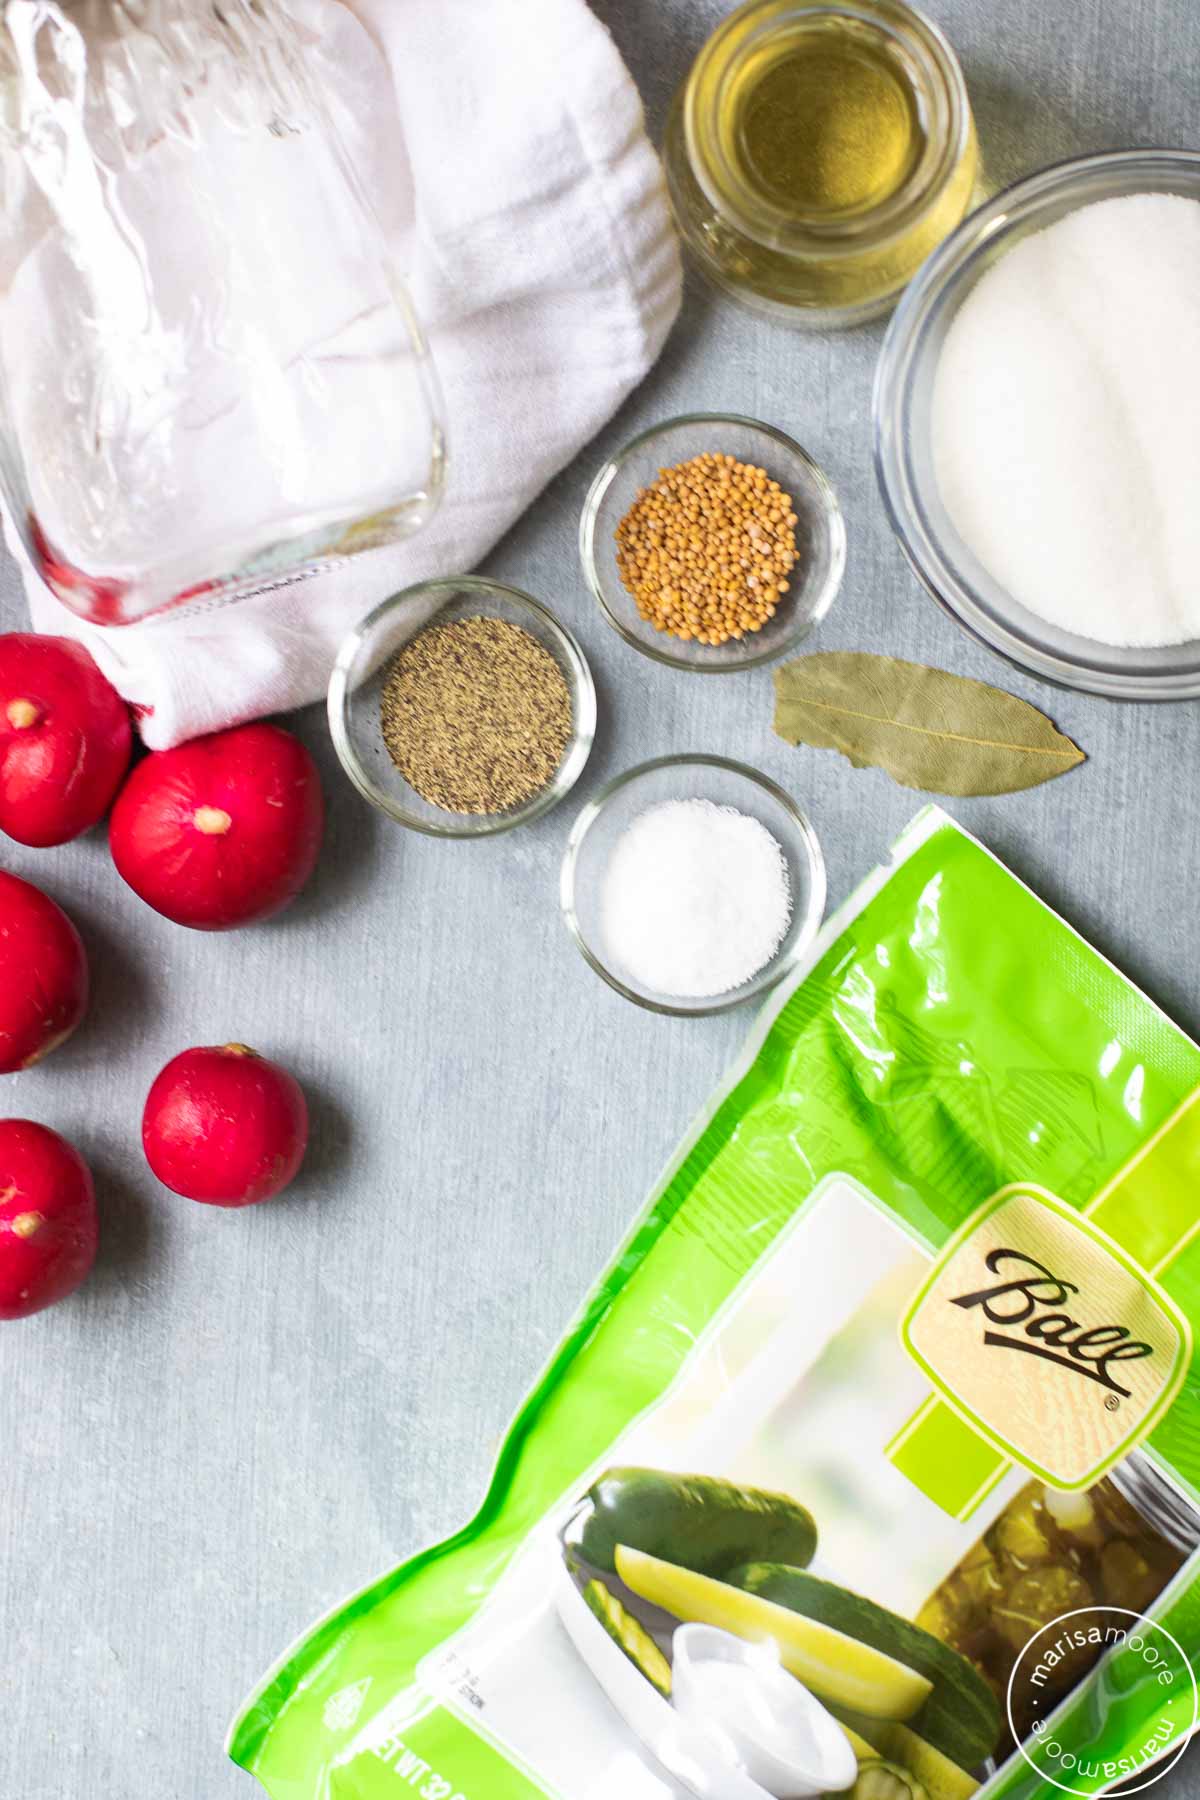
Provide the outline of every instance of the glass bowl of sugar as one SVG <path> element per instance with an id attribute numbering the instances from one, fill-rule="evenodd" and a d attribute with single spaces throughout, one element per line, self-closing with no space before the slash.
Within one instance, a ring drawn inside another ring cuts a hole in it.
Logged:
<path id="1" fill-rule="evenodd" d="M 561 871 L 560 898 L 565 921 L 585 960 L 618 994 L 652 1011 L 683 1017 L 723 1012 L 761 996 L 799 966 L 808 951 L 823 918 L 826 890 L 824 863 L 817 836 L 806 816 L 785 791 L 760 772 L 725 758 L 686 753 L 645 762 L 610 781 L 580 812 L 570 835 Z"/>
<path id="2" fill-rule="evenodd" d="M 905 555 L 933 597 L 975 638 L 1032 673 L 1060 685 L 1131 701 L 1200 697 L 1200 436 L 1193 425 L 1200 406 L 1200 152 L 1117 151 L 1062 163 L 1028 177 L 978 209 L 926 262 L 909 287 L 886 335 L 875 382 L 875 456 L 884 501 Z"/>

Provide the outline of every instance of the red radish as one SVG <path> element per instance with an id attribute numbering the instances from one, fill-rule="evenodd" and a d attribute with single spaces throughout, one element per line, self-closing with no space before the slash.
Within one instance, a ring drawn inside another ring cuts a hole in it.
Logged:
<path id="1" fill-rule="evenodd" d="M 143 1116 L 143 1146 L 151 1169 L 164 1185 L 187 1198 L 219 1206 L 240 1207 L 271 1198 L 289 1184 L 301 1164 L 307 1143 L 308 1117 L 303 1091 L 289 1072 L 241 1044 L 233 1043 L 220 1047 L 198 1047 L 181 1052 L 166 1065 L 152 1084 Z"/>
<path id="2" fill-rule="evenodd" d="M 323 799 L 315 766 L 305 746 L 281 727 L 261 723 L 238 727 L 147 756 L 134 770 L 117 801 L 110 824 L 110 846 L 118 872 L 143 900 L 174 922 L 198 929 L 223 930 L 268 917 L 293 899 L 315 866 L 323 829 Z"/>
<path id="3" fill-rule="evenodd" d="M 61 908 L 35 885 L 0 870 L 0 1073 L 8 1073 L 27 1067 L 56 1048 L 76 1029 L 86 1009 L 89 981 L 85 950 L 76 928 Z"/>
<path id="4" fill-rule="evenodd" d="M 71 1144 L 46 1126 L 24 1119 L 4 1119 L 0 1121 L 0 1320 L 19 1319 L 39 1311 L 70 1295 L 88 1275 L 97 1253 L 98 1226 L 92 1177 L 85 1162 Z"/>
<path id="5" fill-rule="evenodd" d="M 104 816 L 129 765 L 132 741 L 129 709 L 81 645 L 69 639 L 18 633 L 0 636 L 0 829 L 22 844 L 42 848 L 67 842 L 92 827 Z"/>

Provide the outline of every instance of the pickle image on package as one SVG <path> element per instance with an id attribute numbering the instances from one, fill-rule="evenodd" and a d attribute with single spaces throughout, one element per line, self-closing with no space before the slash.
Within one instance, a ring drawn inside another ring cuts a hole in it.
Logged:
<path id="1" fill-rule="evenodd" d="M 1097 1792 L 1180 1746 L 1196 1723 L 1200 1620 L 1200 1049 L 985 850 L 937 809 L 927 809 L 823 932 L 798 975 L 770 1000 L 734 1073 L 698 1120 L 509 1432 L 482 1510 L 465 1531 L 387 1574 L 325 1618 L 271 1671 L 234 1723 L 228 1749 L 276 1800 L 379 1800 L 410 1790 L 433 1800 L 760 1800 L 837 1791 L 868 1800 L 1033 1800 L 1063 1776 L 1040 1760 L 1054 1750 L 1077 1793 Z M 1167 1683 L 1127 1634 L 1078 1631 L 1033 1697 L 1013 1675 L 1034 1635 L 1065 1616 L 1147 1618 L 1178 1648 L 1180 1677 Z"/>

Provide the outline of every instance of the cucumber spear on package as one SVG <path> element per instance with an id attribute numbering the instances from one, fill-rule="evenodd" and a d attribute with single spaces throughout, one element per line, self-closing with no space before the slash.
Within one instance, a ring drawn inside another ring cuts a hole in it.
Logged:
<path id="1" fill-rule="evenodd" d="M 761 1800 L 838 1791 L 860 1800 L 1028 1800 L 1057 1789 L 1085 1794 L 1165 1769 L 1196 1725 L 1200 1622 L 1200 1378 L 1192 1338 L 1200 1310 L 1200 1049 L 972 838 L 929 809 L 823 932 L 798 976 L 767 1005 L 735 1070 L 697 1123 L 509 1432 L 485 1504 L 472 1524 L 352 1597 L 289 1650 L 234 1722 L 229 1751 L 276 1800 L 534 1800 Z"/>

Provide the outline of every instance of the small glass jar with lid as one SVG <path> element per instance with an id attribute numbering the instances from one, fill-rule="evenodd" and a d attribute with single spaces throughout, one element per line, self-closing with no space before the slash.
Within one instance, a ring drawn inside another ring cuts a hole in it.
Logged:
<path id="1" fill-rule="evenodd" d="M 668 180 L 682 234 L 703 271 L 720 289 L 783 322 L 812 328 L 850 326 L 887 312 L 924 258 L 960 222 L 972 198 L 977 174 L 977 143 L 966 86 L 955 54 L 937 27 L 902 0 L 747 0 L 706 41 L 673 105 L 664 149 Z"/>

